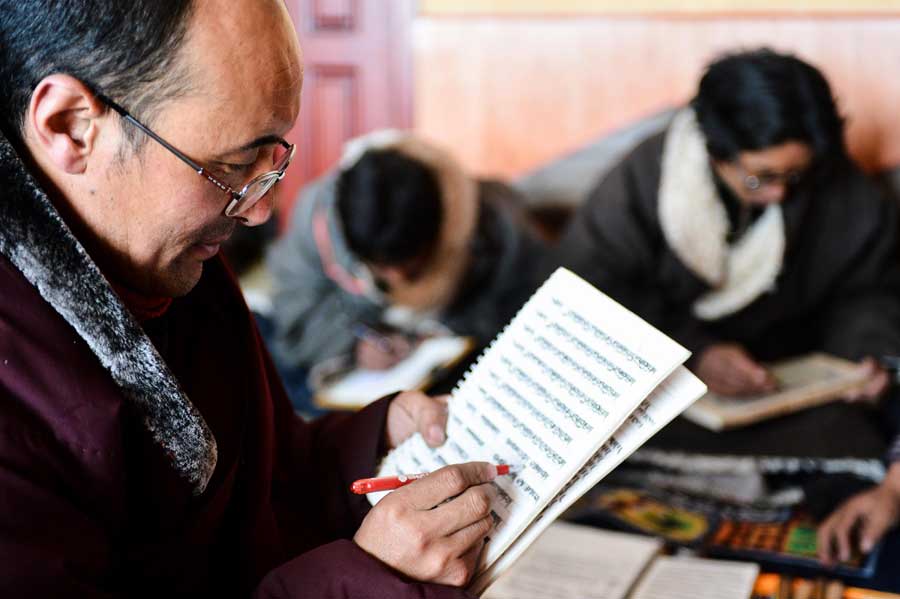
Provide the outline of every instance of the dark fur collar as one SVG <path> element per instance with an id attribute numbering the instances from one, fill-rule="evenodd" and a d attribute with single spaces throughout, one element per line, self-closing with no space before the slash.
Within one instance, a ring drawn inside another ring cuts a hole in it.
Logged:
<path id="1" fill-rule="evenodd" d="M 135 406 L 150 434 L 166 453 L 175 469 L 191 483 L 197 495 L 203 492 L 215 468 L 217 452 L 215 439 L 201 416 L 181 390 L 177 381 L 138 323 L 124 306 L 97 267 L 62 219 L 47 196 L 27 170 L 9 141 L 0 133 L 0 189 L 4 190 L 0 203 L 0 251 L 26 278 L 40 294 L 77 332 L 88 345 L 122 391 L 124 397 Z"/>

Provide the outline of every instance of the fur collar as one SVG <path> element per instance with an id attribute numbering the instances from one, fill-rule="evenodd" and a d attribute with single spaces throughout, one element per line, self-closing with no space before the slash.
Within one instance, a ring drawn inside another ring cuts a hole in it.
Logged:
<path id="1" fill-rule="evenodd" d="M 785 249 L 785 227 L 782 208 L 779 204 L 770 205 L 737 242 L 729 247 L 727 240 L 730 222 L 714 183 L 704 139 L 691 109 L 684 109 L 676 115 L 666 135 L 662 159 L 658 209 L 661 228 L 668 245 L 684 265 L 712 288 L 694 303 L 693 310 L 696 317 L 705 320 L 715 320 L 734 314 L 774 287 L 782 267 Z"/>
<path id="2" fill-rule="evenodd" d="M 141 417 L 147 430 L 166 453 L 174 468 L 190 482 L 196 494 L 204 492 L 216 464 L 217 452 L 215 439 L 201 416 L 181 390 L 177 381 L 141 327 L 120 300 L 85 250 L 62 219 L 47 196 L 27 170 L 8 140 L 0 134 L 0 183 L 5 195 L 0 201 L 0 253 L 13 264 L 88 345 Z"/>
<path id="3" fill-rule="evenodd" d="M 340 164 L 341 171 L 351 168 L 368 149 L 393 149 L 424 164 L 436 173 L 442 194 L 443 216 L 438 245 L 426 275 L 414 283 L 391 291 L 388 301 L 391 305 L 404 307 L 417 312 L 437 312 L 444 308 L 456 295 L 460 282 L 471 260 L 471 241 L 475 231 L 479 212 L 477 182 L 466 175 L 457 161 L 443 150 L 409 133 L 395 130 L 382 130 L 354 139 L 347 143 Z"/>

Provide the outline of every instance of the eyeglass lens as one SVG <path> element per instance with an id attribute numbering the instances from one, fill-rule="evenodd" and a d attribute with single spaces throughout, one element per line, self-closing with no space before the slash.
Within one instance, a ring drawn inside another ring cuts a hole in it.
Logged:
<path id="1" fill-rule="evenodd" d="M 269 192 L 269 191 L 280 178 L 280 173 L 276 172 L 272 172 L 261 176 L 250 182 L 244 189 L 239 200 L 225 212 L 227 216 L 238 216 L 247 211 Z"/>
<path id="2" fill-rule="evenodd" d="M 802 180 L 803 173 L 794 171 L 782 174 L 770 173 L 763 173 L 759 175 L 747 175 L 744 180 L 744 184 L 749 190 L 756 191 L 762 187 L 782 183 L 792 186 L 798 184 Z"/>
<path id="3" fill-rule="evenodd" d="M 234 217 L 246 212 L 256 204 L 282 177 L 292 157 L 292 148 L 285 148 L 278 145 L 273 156 L 274 170 L 259 176 L 248 183 L 242 191 L 237 202 L 226 209 L 226 216 Z"/>

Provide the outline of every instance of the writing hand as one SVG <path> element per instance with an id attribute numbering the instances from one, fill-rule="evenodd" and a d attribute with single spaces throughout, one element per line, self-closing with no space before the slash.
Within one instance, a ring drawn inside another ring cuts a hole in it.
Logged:
<path id="1" fill-rule="evenodd" d="M 414 347 L 414 343 L 404 335 L 395 333 L 382 335 L 378 340 L 367 338 L 358 339 L 355 349 L 355 360 L 358 367 L 373 370 L 384 370 L 392 367 L 407 357 Z"/>
<path id="2" fill-rule="evenodd" d="M 489 483 L 496 477 L 496 466 L 481 461 L 445 467 L 387 495 L 370 511 L 354 537 L 357 545 L 381 561 L 415 580 L 457 586 L 464 586 L 473 576 L 486 537 L 494 526 L 490 511 L 496 493 Z"/>

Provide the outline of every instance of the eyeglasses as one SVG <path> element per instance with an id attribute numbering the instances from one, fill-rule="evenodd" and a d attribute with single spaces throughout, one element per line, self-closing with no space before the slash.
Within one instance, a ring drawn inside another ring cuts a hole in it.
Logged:
<path id="1" fill-rule="evenodd" d="M 757 191 L 764 187 L 769 187 L 779 184 L 783 184 L 789 187 L 795 186 L 801 182 L 809 169 L 799 170 L 795 170 L 782 173 L 763 172 L 758 174 L 748 174 L 744 168 L 739 164 L 735 162 L 734 166 L 742 177 L 742 182 L 745 188 L 750 191 Z"/>
<path id="2" fill-rule="evenodd" d="M 293 158 L 295 151 L 295 146 L 282 139 L 278 140 L 279 147 L 284 151 L 280 154 L 276 151 L 274 161 L 274 170 L 268 171 L 255 177 L 237 191 L 211 174 L 208 170 L 201 166 L 181 152 L 131 115 L 123 108 L 108 98 L 98 95 L 101 100 L 114 110 L 124 119 L 139 129 L 164 147 L 225 193 L 231 199 L 223 211 L 227 217 L 239 218 L 250 210 L 284 175 Z"/>

